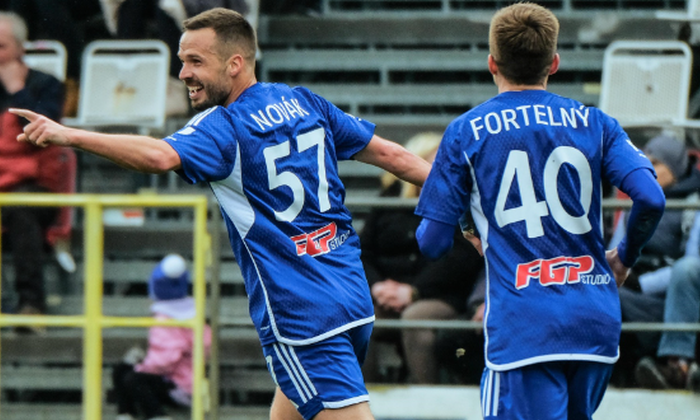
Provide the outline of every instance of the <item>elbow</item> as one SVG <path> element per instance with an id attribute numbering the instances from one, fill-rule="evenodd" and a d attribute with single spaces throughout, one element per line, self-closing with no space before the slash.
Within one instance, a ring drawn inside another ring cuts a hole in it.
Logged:
<path id="1" fill-rule="evenodd" d="M 173 151 L 172 153 L 160 150 L 154 150 L 147 155 L 145 165 L 144 172 L 155 174 L 163 174 L 173 170 L 176 170 L 180 168 L 180 163 L 179 155 Z"/>
<path id="2" fill-rule="evenodd" d="M 437 260 L 451 250 L 453 244 L 451 236 L 450 238 L 449 236 L 448 240 L 430 241 L 418 239 L 418 243 L 420 251 L 427 259 L 432 260 Z"/>
<path id="3" fill-rule="evenodd" d="M 650 194 L 644 205 L 647 209 L 649 213 L 657 215 L 660 217 L 664 212 L 666 203 L 666 199 L 662 189 L 659 185 L 657 190 L 654 194 Z"/>
<path id="4" fill-rule="evenodd" d="M 451 250 L 454 236 L 453 234 L 454 228 L 450 225 L 428 219 L 423 219 L 416 231 L 416 239 L 421 253 L 427 258 L 431 260 L 436 260 Z"/>
<path id="5" fill-rule="evenodd" d="M 428 259 L 431 260 L 436 260 L 446 254 L 449 249 L 440 249 L 436 247 L 421 247 L 420 249 L 422 254 Z"/>

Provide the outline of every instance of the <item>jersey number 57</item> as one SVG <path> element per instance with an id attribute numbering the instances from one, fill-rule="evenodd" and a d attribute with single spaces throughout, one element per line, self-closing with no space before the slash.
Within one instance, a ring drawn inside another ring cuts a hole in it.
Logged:
<path id="1" fill-rule="evenodd" d="M 291 189 L 293 197 L 292 203 L 283 211 L 275 211 L 276 220 L 290 222 L 298 216 L 304 206 L 305 198 L 304 185 L 297 175 L 289 171 L 278 172 L 275 160 L 291 155 L 290 143 L 288 140 L 279 144 L 265 148 L 263 152 L 266 165 L 269 186 L 270 190 L 285 186 Z M 300 135 L 296 137 L 299 154 L 317 145 L 316 154 L 318 173 L 318 189 L 319 211 L 324 212 L 331 208 L 328 190 L 329 186 L 326 174 L 325 157 L 325 130 L 321 127 Z"/>

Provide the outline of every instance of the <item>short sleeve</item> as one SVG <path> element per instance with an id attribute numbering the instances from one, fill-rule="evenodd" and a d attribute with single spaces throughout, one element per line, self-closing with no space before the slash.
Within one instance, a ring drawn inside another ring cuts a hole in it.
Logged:
<path id="1" fill-rule="evenodd" d="M 315 103 L 328 121 L 335 147 L 338 160 L 348 160 L 357 153 L 365 148 L 373 136 L 375 131 L 375 124 L 370 122 L 346 113 L 324 98 L 304 88 L 298 87 L 296 89 Z"/>
<path id="2" fill-rule="evenodd" d="M 222 107 L 213 107 L 199 114 L 191 119 L 186 126 L 164 139 L 171 145 L 180 156 L 182 163 L 182 168 L 177 172 L 185 181 L 190 183 L 218 181 L 226 178 L 231 173 L 236 156 L 236 137 L 234 127 L 230 117 Z"/>
<path id="3" fill-rule="evenodd" d="M 602 115 L 603 131 L 603 171 L 606 179 L 614 185 L 618 187 L 629 173 L 640 168 L 648 168 L 655 173 L 651 163 L 641 150 L 634 146 L 626 133 L 615 119 L 606 115 L 599 111 Z"/>
<path id="4" fill-rule="evenodd" d="M 464 137 L 461 132 L 461 124 L 454 122 L 447 129 L 443 137 L 429 175 L 421 192 L 419 202 L 415 212 L 419 216 L 448 224 L 457 225 L 459 217 L 465 212 L 469 202 L 469 193 L 472 183 L 471 175 L 469 170 L 470 166 L 466 152 L 461 145 L 470 139 Z"/>

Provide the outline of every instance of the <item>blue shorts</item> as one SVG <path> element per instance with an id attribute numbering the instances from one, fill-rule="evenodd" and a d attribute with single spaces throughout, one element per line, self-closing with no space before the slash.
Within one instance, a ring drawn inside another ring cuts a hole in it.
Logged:
<path id="1" fill-rule="evenodd" d="M 373 323 L 369 323 L 354 328 L 314 344 L 299 346 L 290 346 L 279 342 L 263 346 L 263 351 L 271 376 L 284 394 L 297 408 L 304 419 L 310 420 L 325 408 L 335 409 L 369 401 L 369 395 L 364 383 L 361 366 L 366 357 Z"/>
<path id="2" fill-rule="evenodd" d="M 601 402 L 613 370 L 613 364 L 582 361 L 558 361 L 535 364 L 512 370 L 499 372 L 485 368 L 481 383 L 481 406 L 484 419 L 489 420 L 590 420 Z"/>

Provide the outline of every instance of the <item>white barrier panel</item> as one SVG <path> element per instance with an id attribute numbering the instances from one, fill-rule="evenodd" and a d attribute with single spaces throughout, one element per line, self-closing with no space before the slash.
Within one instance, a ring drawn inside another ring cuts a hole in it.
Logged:
<path id="1" fill-rule="evenodd" d="M 479 391 L 478 387 L 454 386 L 369 386 L 370 406 L 376 420 L 477 420 L 482 418 L 479 403 Z M 684 391 L 654 391 L 634 389 L 624 390 L 609 388 L 601 405 L 594 416 L 594 420 L 649 420 L 672 419 L 695 420 L 700 419 L 700 396 Z"/>

